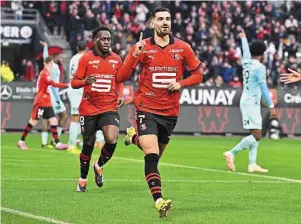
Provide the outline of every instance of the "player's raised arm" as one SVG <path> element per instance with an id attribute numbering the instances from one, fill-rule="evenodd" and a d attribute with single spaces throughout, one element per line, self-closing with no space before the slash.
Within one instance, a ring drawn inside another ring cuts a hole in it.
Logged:
<path id="1" fill-rule="evenodd" d="M 245 32 L 244 31 L 243 29 L 238 35 L 240 38 L 242 43 L 243 59 L 244 60 L 249 60 L 251 59 L 251 55 L 248 43 Z"/>
<path id="2" fill-rule="evenodd" d="M 40 43 L 43 47 L 43 57 L 44 61 L 49 55 L 48 50 L 48 44 L 46 42 L 40 41 Z"/>
<path id="3" fill-rule="evenodd" d="M 287 69 L 291 72 L 289 73 L 285 73 L 281 74 L 280 81 L 284 83 L 285 84 L 287 84 L 301 81 L 301 73 L 297 73 L 299 72 L 293 70 L 289 68 Z"/>
<path id="4" fill-rule="evenodd" d="M 131 48 L 124 62 L 120 68 L 119 68 L 117 73 L 117 77 L 116 81 L 120 83 L 125 81 L 130 78 L 131 75 L 134 68 L 135 68 L 139 61 L 139 55 L 144 51 L 145 45 L 145 41 L 143 41 L 143 35 L 141 31 L 140 35 L 139 42 Z"/>

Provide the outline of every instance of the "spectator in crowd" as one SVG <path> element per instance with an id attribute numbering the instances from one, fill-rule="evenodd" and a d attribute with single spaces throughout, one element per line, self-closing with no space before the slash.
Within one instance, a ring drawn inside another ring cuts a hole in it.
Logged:
<path id="1" fill-rule="evenodd" d="M 151 31 L 147 26 L 146 20 L 153 8 L 159 5 L 167 6 L 171 11 L 173 35 L 190 43 L 199 57 L 207 65 L 208 73 L 204 78 L 204 82 L 221 76 L 225 85 L 232 82 L 234 76 L 238 76 L 241 82 L 241 47 L 237 35 L 243 27 L 247 35 L 249 43 L 258 38 L 264 41 L 268 47 L 263 62 L 267 68 L 267 77 L 271 86 L 275 87 L 279 86 L 279 74 L 289 67 L 300 68 L 301 53 L 301 1 L 295 1 L 217 1 L 205 2 L 183 1 L 136 1 L 132 2 L 126 1 L 111 1 L 68 1 L 54 2 L 44 1 L 33 6 L 41 11 L 48 26 L 52 30 L 65 24 L 65 35 L 71 46 L 76 46 L 77 42 L 84 40 L 89 42 L 90 38 L 89 32 L 95 27 L 101 25 L 107 25 L 112 31 L 112 45 L 121 55 L 125 55 L 131 45 L 137 42 L 141 30 L 145 33 L 144 37 L 151 37 Z M 137 70 L 133 75 L 132 80 L 137 80 Z M 26 2 L 22 2 L 23 6 L 27 7 Z"/>
<path id="2" fill-rule="evenodd" d="M 14 79 L 14 75 L 12 71 L 9 66 L 9 63 L 7 61 L 3 60 L 2 63 L 0 70 L 2 80 L 5 82 L 12 82 Z"/>
<path id="3" fill-rule="evenodd" d="M 21 20 L 22 18 L 23 12 L 23 8 L 22 1 L 20 0 L 15 0 L 11 2 L 11 8 L 13 11 L 15 15 L 15 19 L 17 20 Z"/>

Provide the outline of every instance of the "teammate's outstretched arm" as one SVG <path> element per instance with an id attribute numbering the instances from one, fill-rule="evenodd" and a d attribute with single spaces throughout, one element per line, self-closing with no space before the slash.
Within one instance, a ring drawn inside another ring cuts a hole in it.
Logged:
<path id="1" fill-rule="evenodd" d="M 130 78 L 131 75 L 133 70 L 136 66 L 138 63 L 139 58 L 140 54 L 144 51 L 145 45 L 145 41 L 143 41 L 143 34 L 141 31 L 140 35 L 139 42 L 136 43 L 130 50 L 124 62 L 120 68 L 118 69 L 117 76 L 117 82 L 121 83 L 125 81 Z"/>
<path id="2" fill-rule="evenodd" d="M 293 70 L 289 68 L 287 69 L 292 73 L 285 73 L 281 74 L 280 79 L 280 81 L 284 83 L 285 84 L 287 84 L 301 81 L 301 73 L 297 73 L 299 72 Z"/>
<path id="3" fill-rule="evenodd" d="M 248 43 L 245 32 L 244 31 L 243 29 L 238 35 L 241 40 L 242 44 L 243 58 L 243 60 L 249 60 L 251 59 L 251 55 Z"/>
<path id="4" fill-rule="evenodd" d="M 265 102 L 270 109 L 270 116 L 271 118 L 275 118 L 276 116 L 276 111 L 270 95 L 269 92 L 265 78 L 262 78 L 266 76 L 264 76 L 260 75 L 265 73 L 265 70 L 258 68 L 258 69 L 255 74 L 257 80 L 260 87 L 261 92 Z"/>

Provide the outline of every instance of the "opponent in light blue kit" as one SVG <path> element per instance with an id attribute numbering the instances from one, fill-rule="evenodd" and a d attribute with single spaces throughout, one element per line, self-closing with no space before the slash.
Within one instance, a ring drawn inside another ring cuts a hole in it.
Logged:
<path id="1" fill-rule="evenodd" d="M 268 170 L 262 168 L 256 164 L 258 145 L 259 141 L 261 138 L 262 121 L 261 112 L 261 95 L 270 109 L 270 114 L 271 118 L 276 117 L 276 112 L 270 96 L 266 81 L 266 68 L 261 62 L 263 58 L 263 55 L 266 50 L 265 44 L 261 41 L 254 41 L 249 48 L 247 39 L 245 33 L 242 31 L 239 35 L 242 41 L 243 57 L 242 61 L 243 71 L 243 92 L 240 101 L 240 107 L 242 115 L 243 127 L 246 129 L 250 130 L 251 134 L 243 139 L 232 150 L 228 151 L 223 154 L 227 162 L 227 165 L 230 170 L 235 171 L 234 157 L 237 153 L 245 149 L 249 149 L 249 161 L 248 172 L 268 172 Z"/>
<path id="2" fill-rule="evenodd" d="M 59 89 L 55 87 L 50 87 L 51 89 L 51 99 L 53 107 L 55 114 L 59 116 L 59 121 L 57 129 L 58 131 L 58 135 L 60 136 L 62 132 L 63 128 L 64 125 L 67 118 L 66 109 L 59 95 Z M 58 56 L 54 56 L 54 62 L 53 66 L 51 70 L 51 79 L 56 82 L 60 82 L 60 72 L 59 67 L 57 63 L 58 59 Z M 46 147 L 48 148 L 52 147 L 47 143 L 48 141 L 48 125 L 47 121 L 43 121 L 42 134 L 42 147 Z M 40 41 L 40 42 L 43 47 L 43 57 L 44 59 L 48 57 L 49 56 L 47 43 L 45 42 Z"/>
<path id="3" fill-rule="evenodd" d="M 73 153 L 78 153 L 81 152 L 77 150 L 76 146 L 81 144 L 78 140 L 77 140 L 81 133 L 79 114 L 78 109 L 82 99 L 83 92 L 83 88 L 77 89 L 73 89 L 70 84 L 70 86 L 68 90 L 68 97 L 70 102 L 71 112 L 71 121 L 69 131 L 69 146 L 68 151 L 75 152 Z M 70 61 L 69 68 L 70 80 L 72 80 L 73 76 L 77 70 L 80 59 L 86 52 L 86 46 L 85 42 L 79 42 L 77 47 L 78 53 L 72 57 Z M 102 143 L 104 139 L 102 131 L 98 131 L 96 135 L 96 146 L 101 148 L 102 147 Z"/>

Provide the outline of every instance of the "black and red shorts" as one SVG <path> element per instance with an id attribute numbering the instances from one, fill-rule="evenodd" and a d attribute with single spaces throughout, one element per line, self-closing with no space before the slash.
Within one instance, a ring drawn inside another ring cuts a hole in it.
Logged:
<path id="1" fill-rule="evenodd" d="M 138 134 L 138 136 L 148 135 L 152 134 L 153 135 L 157 135 L 158 139 L 158 142 L 162 144 L 168 144 L 169 141 L 171 137 L 171 135 L 177 123 L 177 118 L 179 117 L 173 116 L 165 116 L 147 112 L 137 110 L 136 113 L 136 122 Z"/>
<path id="2" fill-rule="evenodd" d="M 44 120 L 45 119 L 49 119 L 53 117 L 55 117 L 55 115 L 54 111 L 52 107 L 41 107 L 37 105 L 33 108 L 30 118 L 34 120 L 39 120 L 42 116 Z"/>

